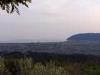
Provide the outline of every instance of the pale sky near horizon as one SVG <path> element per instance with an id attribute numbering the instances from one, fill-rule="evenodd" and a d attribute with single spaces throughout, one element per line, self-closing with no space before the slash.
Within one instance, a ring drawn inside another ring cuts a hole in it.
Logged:
<path id="1" fill-rule="evenodd" d="M 67 37 L 68 37 L 74 34 L 83 33 L 99 33 L 100 31 L 100 0 L 32 0 L 32 2 L 33 3 L 29 4 L 29 8 L 22 6 L 19 7 L 21 15 L 19 16 L 15 13 L 11 15 L 8 14 L 4 11 L 0 10 L 0 42 L 22 42 L 26 40 L 31 41 L 39 42 L 50 41 L 65 41 Z"/>

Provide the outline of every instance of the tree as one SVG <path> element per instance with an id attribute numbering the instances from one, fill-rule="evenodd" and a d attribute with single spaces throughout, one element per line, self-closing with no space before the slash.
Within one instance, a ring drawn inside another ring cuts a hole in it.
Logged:
<path id="1" fill-rule="evenodd" d="M 28 7 L 28 3 L 31 3 L 31 0 L 0 0 L 0 6 L 2 10 L 6 10 L 7 13 L 13 13 L 15 11 L 19 14 L 18 6 L 21 4 L 26 6 L 27 7 Z"/>

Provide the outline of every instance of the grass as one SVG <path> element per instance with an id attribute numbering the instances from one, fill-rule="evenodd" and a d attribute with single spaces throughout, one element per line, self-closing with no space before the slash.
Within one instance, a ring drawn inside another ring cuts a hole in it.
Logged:
<path id="1" fill-rule="evenodd" d="M 67 62 L 69 63 L 64 62 L 52 61 L 52 60 L 48 62 L 43 63 L 41 62 L 36 62 L 32 59 L 27 57 L 25 58 L 14 58 L 16 59 L 12 58 L 8 58 L 10 59 L 6 58 L 0 57 L 0 75 L 100 75 L 100 63 L 90 63 L 86 62 L 88 63 L 84 62 L 86 63 L 79 62 L 81 63 L 76 62 L 72 63 Z"/>

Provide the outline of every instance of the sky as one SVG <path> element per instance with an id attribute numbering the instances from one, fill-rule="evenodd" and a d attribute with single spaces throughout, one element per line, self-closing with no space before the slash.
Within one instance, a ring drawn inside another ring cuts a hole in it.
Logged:
<path id="1" fill-rule="evenodd" d="M 29 4 L 29 8 L 25 8 L 27 7 L 21 5 L 19 8 L 21 16 L 20 14 L 20 16 L 15 13 L 13 14 L 7 14 L 5 11 L 1 10 L 0 11 L 0 42 L 23 42 L 27 41 L 36 42 L 49 42 L 64 41 L 69 37 L 72 35 L 82 33 L 99 33 L 100 31 L 100 0 L 32 0 L 32 2 L 33 3 Z"/>

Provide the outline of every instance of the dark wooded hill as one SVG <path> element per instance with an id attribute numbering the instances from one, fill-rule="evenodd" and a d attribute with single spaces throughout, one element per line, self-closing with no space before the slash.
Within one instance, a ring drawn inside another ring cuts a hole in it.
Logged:
<path id="1" fill-rule="evenodd" d="M 100 41 L 100 33 L 82 33 L 84 34 L 79 34 L 73 35 L 66 40 L 71 41 L 69 40 L 73 41 Z"/>

